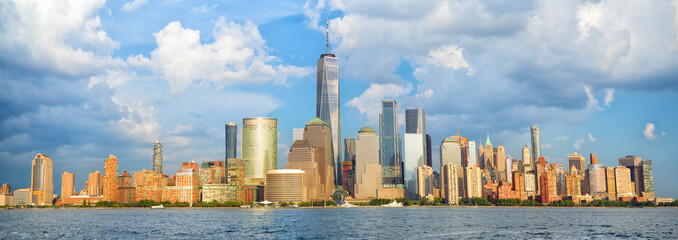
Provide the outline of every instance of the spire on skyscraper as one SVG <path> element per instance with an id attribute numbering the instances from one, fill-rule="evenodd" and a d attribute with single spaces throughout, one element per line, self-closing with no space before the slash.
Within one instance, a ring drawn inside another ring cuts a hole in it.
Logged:
<path id="1" fill-rule="evenodd" d="M 326 53 L 329 53 L 329 20 L 327 16 L 326 19 Z"/>
<path id="2" fill-rule="evenodd" d="M 490 141 L 489 133 L 487 133 L 487 139 L 485 145 L 489 145 L 487 144 L 492 145 Z"/>

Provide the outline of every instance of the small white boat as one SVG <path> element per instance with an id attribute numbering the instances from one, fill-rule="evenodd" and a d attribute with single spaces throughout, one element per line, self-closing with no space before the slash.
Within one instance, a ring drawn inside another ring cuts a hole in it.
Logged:
<path id="1" fill-rule="evenodd" d="M 380 206 L 385 207 L 402 207 L 404 206 L 403 203 L 398 203 L 398 202 L 394 200 L 393 202 L 388 204 L 382 205 Z"/>
<path id="2" fill-rule="evenodd" d="M 351 204 L 347 202 L 339 206 L 346 208 L 350 208 L 357 207 L 357 205 L 356 205 Z"/>
<path id="3" fill-rule="evenodd" d="M 151 206 L 151 209 L 162 209 L 166 208 L 162 205 L 159 205 L 155 206 Z"/>

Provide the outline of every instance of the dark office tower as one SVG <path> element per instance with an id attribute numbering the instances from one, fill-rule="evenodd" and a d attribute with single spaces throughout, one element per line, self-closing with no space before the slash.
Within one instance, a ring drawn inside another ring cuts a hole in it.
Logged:
<path id="1" fill-rule="evenodd" d="M 342 157 L 341 144 L 340 101 L 339 76 L 339 69 L 338 58 L 333 54 L 329 52 L 329 38 L 327 38 L 327 51 L 321 55 L 317 62 L 317 93 L 316 116 L 326 123 L 330 128 L 332 136 L 332 146 L 334 166 L 341 166 Z M 335 185 L 342 185 L 341 174 L 341 168 L 337 167 L 335 171 L 336 180 Z M 327 26 L 327 33 L 328 35 L 329 26 Z"/>
<path id="2" fill-rule="evenodd" d="M 397 184 L 403 184 L 402 166 L 400 148 L 400 137 L 397 130 L 397 104 L 395 100 L 382 100 L 382 112 L 380 116 L 380 163 L 382 166 L 382 183 L 384 187 L 396 187 Z"/>
<path id="3" fill-rule="evenodd" d="M 653 182 L 652 161 L 653 160 L 643 160 L 641 161 L 642 169 L 642 191 L 644 194 L 647 193 L 654 193 Z"/>
<path id="4" fill-rule="evenodd" d="M 531 131 L 531 135 L 532 155 L 532 161 L 534 162 L 538 161 L 539 157 L 541 157 L 540 136 L 540 129 L 534 126 L 530 126 Z"/>
<path id="5" fill-rule="evenodd" d="M 424 146 L 423 152 L 424 154 L 423 156 L 426 161 L 428 154 L 426 150 L 426 140 L 425 117 L 425 113 L 423 109 L 406 109 L 406 133 L 415 134 L 422 134 L 422 146 Z"/>
<path id="6" fill-rule="evenodd" d="M 225 160 L 228 161 L 228 159 L 237 157 L 237 131 L 238 127 L 236 123 L 231 122 L 227 124 L 225 124 Z"/>
<path id="7" fill-rule="evenodd" d="M 431 140 L 431 136 L 428 134 L 426 134 L 426 162 L 427 166 L 432 167 L 432 157 Z"/>
<path id="8" fill-rule="evenodd" d="M 345 138 L 344 141 L 344 161 L 351 161 L 354 166 L 355 163 L 355 157 L 356 153 L 355 151 L 356 145 L 355 138 Z"/>
<path id="9" fill-rule="evenodd" d="M 152 171 L 161 174 L 163 173 L 163 153 L 162 149 L 163 145 L 160 141 L 156 141 L 153 146 L 153 154 Z M 115 174 L 117 175 L 117 168 Z"/>

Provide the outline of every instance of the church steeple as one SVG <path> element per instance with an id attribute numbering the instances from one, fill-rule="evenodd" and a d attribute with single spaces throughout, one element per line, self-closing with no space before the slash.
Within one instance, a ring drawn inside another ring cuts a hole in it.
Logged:
<path id="1" fill-rule="evenodd" d="M 485 145 L 489 145 L 492 146 L 491 142 L 490 141 L 489 133 L 487 133 L 487 139 Z"/>

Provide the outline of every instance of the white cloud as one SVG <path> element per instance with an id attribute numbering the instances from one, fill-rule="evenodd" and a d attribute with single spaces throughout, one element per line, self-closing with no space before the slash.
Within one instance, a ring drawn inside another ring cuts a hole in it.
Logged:
<path id="1" fill-rule="evenodd" d="M 609 107 L 611 102 L 614 100 L 614 90 L 615 89 L 609 88 L 605 90 L 605 92 L 604 103 Z"/>
<path id="2" fill-rule="evenodd" d="M 359 112 L 367 118 L 370 124 L 374 124 L 378 122 L 378 115 L 381 111 L 381 101 L 384 100 L 394 99 L 408 93 L 412 90 L 412 87 L 408 85 L 404 86 L 395 84 L 371 84 L 369 88 L 359 96 L 352 99 L 346 103 L 347 106 L 356 108 Z"/>
<path id="3" fill-rule="evenodd" d="M 560 137 L 556 137 L 556 140 L 559 141 L 567 141 L 569 138 L 569 136 L 562 136 Z"/>
<path id="4" fill-rule="evenodd" d="M 591 133 L 589 133 L 588 136 L 589 141 L 591 142 L 595 142 L 596 139 L 593 137 Z"/>
<path id="5" fill-rule="evenodd" d="M 211 6 L 203 5 L 199 6 L 192 9 L 193 12 L 202 13 L 207 13 L 213 10 L 217 7 L 218 7 L 218 4 L 215 4 Z"/>
<path id="6" fill-rule="evenodd" d="M 121 10 L 127 12 L 134 11 L 138 9 L 142 6 L 147 4 L 148 3 L 147 0 L 133 0 L 133 1 L 125 3 L 122 8 Z"/>
<path id="7" fill-rule="evenodd" d="M 429 51 L 429 63 L 434 64 L 441 65 L 445 67 L 457 69 L 462 68 L 468 68 L 469 66 L 464 58 L 462 53 L 463 49 L 453 45 L 443 46 L 433 50 Z"/>
<path id="8" fill-rule="evenodd" d="M 574 145 L 573 146 L 574 148 L 578 150 L 581 149 L 582 144 L 587 140 L 585 138 L 581 138 L 577 140 L 576 140 Z"/>
<path id="9" fill-rule="evenodd" d="M 268 64 L 278 59 L 267 55 L 265 43 L 258 30 L 256 25 L 250 22 L 241 25 L 233 22 L 227 22 L 223 17 L 216 22 L 213 32 L 214 38 L 214 43 L 201 44 L 199 31 L 185 28 L 177 21 L 169 23 L 166 27 L 154 34 L 158 47 L 152 51 L 150 59 L 138 55 L 128 58 L 131 64 L 136 67 L 150 69 L 160 75 L 168 84 L 171 92 L 176 93 L 183 91 L 191 85 L 213 84 L 219 87 L 241 83 L 262 83 L 273 82 L 279 84 L 287 84 L 287 77 L 301 77 L 309 74 L 313 71 L 309 68 L 280 65 L 276 67 Z"/>
<path id="10" fill-rule="evenodd" d="M 647 123 L 645 127 L 645 129 L 643 133 L 646 138 L 650 140 L 653 140 L 657 138 L 658 137 L 654 134 L 655 126 L 653 123 Z"/>

